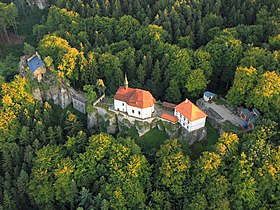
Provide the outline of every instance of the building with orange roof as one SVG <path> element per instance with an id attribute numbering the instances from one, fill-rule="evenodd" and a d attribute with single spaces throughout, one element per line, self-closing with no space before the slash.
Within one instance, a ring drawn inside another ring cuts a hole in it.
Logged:
<path id="1" fill-rule="evenodd" d="M 128 81 L 126 76 L 125 74 L 125 79 L 124 86 L 119 87 L 119 88 L 114 97 L 114 109 L 118 111 L 126 112 L 128 115 L 139 118 L 143 119 L 151 117 L 153 112 L 154 112 L 154 107 L 155 99 L 150 92 L 145 90 L 134 88 L 132 88 L 128 87 Z"/>
<path id="2" fill-rule="evenodd" d="M 205 124 L 207 115 L 194 104 L 189 100 L 187 99 L 175 107 L 174 114 L 174 116 L 178 117 L 178 122 L 185 128 L 190 132 L 201 128 L 205 127 Z"/>
<path id="3" fill-rule="evenodd" d="M 164 113 L 161 115 L 161 119 L 171 122 L 174 124 L 178 122 L 178 117 L 176 116 L 170 115 L 166 113 Z"/>

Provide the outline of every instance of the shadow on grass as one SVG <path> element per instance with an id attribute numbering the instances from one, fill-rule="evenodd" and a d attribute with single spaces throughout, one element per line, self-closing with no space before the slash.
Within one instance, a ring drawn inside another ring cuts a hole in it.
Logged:
<path id="1" fill-rule="evenodd" d="M 155 128 L 151 130 L 144 135 L 135 139 L 136 144 L 140 146 L 143 154 L 147 157 L 151 164 L 155 162 L 156 152 L 160 149 L 160 145 L 163 144 L 166 139 L 168 139 L 168 135 L 163 131 L 161 131 L 156 128 Z"/>
<path id="2" fill-rule="evenodd" d="M 206 122 L 207 136 L 207 138 L 201 141 L 197 142 L 196 142 L 189 147 L 189 149 L 187 149 L 187 153 L 191 158 L 195 160 L 196 159 L 205 151 L 211 151 L 213 150 L 213 146 L 217 141 L 219 137 L 219 133 L 211 126 L 209 122 Z"/>

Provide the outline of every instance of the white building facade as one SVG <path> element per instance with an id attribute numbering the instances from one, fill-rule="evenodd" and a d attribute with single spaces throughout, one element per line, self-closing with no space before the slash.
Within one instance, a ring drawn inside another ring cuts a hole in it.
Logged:
<path id="1" fill-rule="evenodd" d="M 72 97 L 73 108 L 79 111 L 84 114 L 86 114 L 86 101 L 84 100 L 79 99 L 81 98 L 76 97 Z"/>
<path id="2" fill-rule="evenodd" d="M 178 119 L 178 121 L 181 125 L 183 127 L 188 131 L 191 132 L 199 129 L 205 127 L 206 119 L 207 115 L 202 111 L 195 105 L 190 101 L 187 98 L 186 100 L 175 107 L 174 114 Z"/>
<path id="3" fill-rule="evenodd" d="M 154 111 L 154 105 L 150 107 L 144 108 L 140 108 L 133 106 L 128 105 L 126 102 L 114 99 L 114 109 L 118 111 L 126 112 L 129 116 L 133 116 L 134 117 L 143 119 L 152 117 L 152 115 Z"/>
<path id="4" fill-rule="evenodd" d="M 206 119 L 206 117 L 196 120 L 192 121 L 189 120 L 177 111 L 175 110 L 173 115 L 178 117 L 178 121 L 181 125 L 183 127 L 189 131 L 190 132 L 191 132 L 198 129 L 205 127 Z"/>

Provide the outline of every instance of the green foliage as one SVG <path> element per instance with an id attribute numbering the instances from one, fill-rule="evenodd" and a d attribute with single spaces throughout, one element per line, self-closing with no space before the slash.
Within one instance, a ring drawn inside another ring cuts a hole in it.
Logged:
<path id="1" fill-rule="evenodd" d="M 191 96 L 196 97 L 200 96 L 204 91 L 206 88 L 208 82 L 205 76 L 203 71 L 200 69 L 196 69 L 191 72 L 187 79 L 186 85 L 185 87 L 187 88 L 187 92 L 190 93 Z"/>
<path id="2" fill-rule="evenodd" d="M 190 161 L 188 157 L 184 155 L 182 149 L 180 145 L 176 139 L 166 140 L 157 153 L 157 168 L 159 168 L 157 181 L 159 188 L 163 187 L 162 188 L 173 196 L 175 200 L 181 198 L 183 195 L 183 184 L 188 177 L 188 171 L 190 167 Z"/>
<path id="3" fill-rule="evenodd" d="M 91 99 L 95 98 L 94 90 L 101 96 L 105 91 L 112 96 L 123 82 L 124 72 L 128 77 L 130 86 L 150 90 L 157 99 L 178 103 L 190 96 L 197 97 L 206 89 L 226 95 L 229 102 L 233 105 L 244 105 L 258 108 L 263 116 L 251 133 L 238 136 L 234 134 L 223 134 L 219 139 L 216 131 L 207 124 L 208 138 L 189 147 L 185 140 L 168 140 L 162 144 L 167 137 L 165 133 L 155 129 L 136 140 L 143 151 L 131 139 L 115 138 L 102 134 L 88 138 L 85 122 L 87 116 L 77 114 L 69 105 L 70 113 L 51 103 L 37 103 L 32 97 L 28 81 L 18 78 L 9 84 L 2 84 L 0 111 L 0 158 L 0 209 L 203 209 L 280 209 L 279 182 L 280 157 L 279 138 L 279 66 L 279 1 L 275 0 L 238 1 L 234 0 L 194 1 L 159 0 L 155 1 L 126 0 L 108 1 L 71 1 L 67 0 L 49 1 L 50 9 L 42 11 L 33 7 L 31 10 L 24 0 L 17 0 L 12 4 L 6 0 L 0 3 L 0 34 L 1 76 L 7 81 L 13 80 L 14 75 L 17 71 L 18 59 L 23 53 L 24 44 L 9 44 L 15 41 L 12 32 L 26 35 L 24 42 L 28 43 L 25 48 L 27 55 L 34 51 L 28 45 L 37 46 L 35 40 L 39 41 L 38 50 L 48 68 L 59 82 L 69 82 L 76 88 L 81 89 L 86 85 L 94 86 L 89 88 Z M 136 130 L 132 129 L 116 135 L 137 136 Z M 173 127 L 165 125 L 165 129 L 172 131 Z M 193 157 L 190 161 L 186 153 Z M 20 17 L 17 21 L 17 10 Z"/>
<path id="4" fill-rule="evenodd" d="M 85 96 L 88 102 L 91 104 L 93 103 L 97 96 L 96 92 L 95 91 L 95 87 L 92 85 L 85 85 L 83 88 L 83 89 L 85 92 Z"/>
<path id="5" fill-rule="evenodd" d="M 179 88 L 178 81 L 177 82 L 174 78 L 172 81 L 171 79 L 170 85 L 166 92 L 165 99 L 167 101 L 171 102 L 178 103 L 180 102 L 182 97 L 181 92 Z"/>
<path id="6" fill-rule="evenodd" d="M 86 152 L 80 155 L 79 162 L 75 175 L 78 185 L 89 186 L 93 184 L 99 188 L 93 189 L 96 194 L 96 190 L 101 189 L 101 197 L 109 200 L 111 208 L 115 209 L 122 208 L 126 206 L 132 208 L 144 206 L 145 197 L 144 193 L 145 185 L 148 184 L 149 166 L 144 156 L 140 155 L 140 150 L 131 139 L 115 139 L 109 136 L 102 134 L 90 138 L 89 145 L 86 149 Z M 83 167 L 87 167 L 90 171 L 85 171 Z"/>
<path id="7" fill-rule="evenodd" d="M 227 97 L 228 102 L 233 105 L 239 105 L 245 102 L 249 96 L 248 95 L 254 86 L 255 84 L 257 73 L 257 71 L 254 67 L 246 68 L 239 67 L 236 71 L 233 87 L 229 90 Z"/>
<path id="8" fill-rule="evenodd" d="M 25 55 L 30 56 L 34 54 L 35 52 L 35 51 L 34 47 L 27 43 L 24 43 L 24 50 L 23 51 Z"/>

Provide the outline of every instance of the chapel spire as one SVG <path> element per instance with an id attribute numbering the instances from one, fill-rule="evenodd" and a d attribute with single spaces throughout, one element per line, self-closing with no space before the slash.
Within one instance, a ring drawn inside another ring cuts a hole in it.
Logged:
<path id="1" fill-rule="evenodd" d="M 126 89 L 128 89 L 128 84 L 127 75 L 125 74 L 124 87 Z"/>

